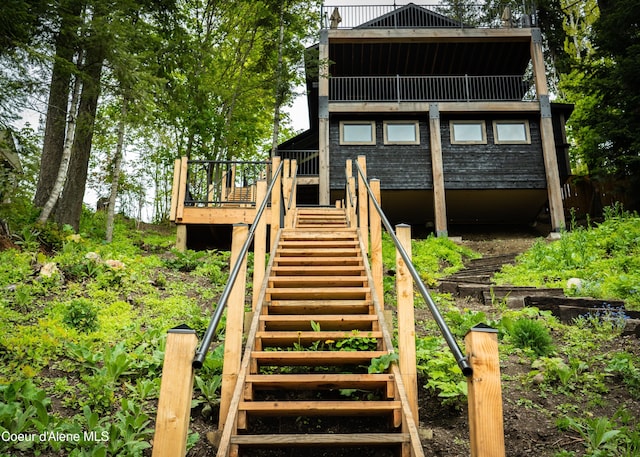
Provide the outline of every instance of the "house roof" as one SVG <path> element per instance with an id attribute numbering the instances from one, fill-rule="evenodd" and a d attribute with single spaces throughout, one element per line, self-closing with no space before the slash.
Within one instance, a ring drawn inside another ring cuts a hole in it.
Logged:
<path id="1" fill-rule="evenodd" d="M 428 9 L 410 3 L 388 13 L 373 19 L 356 27 L 357 28 L 401 28 L 448 27 L 460 27 L 464 25 L 460 22 Z"/>
<path id="2" fill-rule="evenodd" d="M 5 129 L 6 130 L 0 130 L 0 161 L 6 163 L 11 168 L 18 172 L 22 172 L 22 169 L 20 161 L 15 145 L 14 141 L 13 136 L 9 130 Z"/>

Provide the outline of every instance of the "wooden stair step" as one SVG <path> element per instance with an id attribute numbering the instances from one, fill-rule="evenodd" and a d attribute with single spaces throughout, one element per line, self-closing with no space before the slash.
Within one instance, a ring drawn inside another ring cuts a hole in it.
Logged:
<path id="1" fill-rule="evenodd" d="M 357 239 L 357 233 L 354 229 L 345 228 L 329 232 L 323 229 L 299 231 L 291 229 L 283 229 L 281 236 L 281 241 L 288 240 L 327 240 L 331 241 L 338 240 L 350 240 Z"/>
<path id="2" fill-rule="evenodd" d="M 389 413 L 393 413 L 401 409 L 401 402 L 392 400 L 374 401 L 362 401 L 355 400 L 351 401 L 241 401 L 239 405 L 239 410 L 247 412 L 254 415 L 265 416 L 332 416 L 383 415 Z"/>
<path id="3" fill-rule="evenodd" d="M 336 240 L 332 241 L 326 240 L 281 240 L 279 244 L 279 248 L 303 248 L 307 247 L 328 248 L 359 247 L 359 243 L 356 239 L 351 240 Z"/>
<path id="4" fill-rule="evenodd" d="M 301 257 L 287 256 L 281 257 L 276 254 L 274 261 L 274 266 L 291 265 L 307 266 L 318 265 L 363 265 L 363 258 L 360 256 L 341 257 L 325 256 L 307 256 Z"/>
<path id="5" fill-rule="evenodd" d="M 253 351 L 251 354 L 252 359 L 262 366 L 314 366 L 325 365 L 329 366 L 344 365 L 352 365 L 369 364 L 372 359 L 388 354 L 388 351 Z"/>
<path id="6" fill-rule="evenodd" d="M 367 276 L 355 276 L 351 275 L 347 276 L 301 276 L 273 276 L 269 277 L 269 287 L 276 287 L 286 288 L 293 287 L 316 287 L 320 286 L 325 287 L 352 287 L 363 286 L 367 284 L 368 280 Z"/>
<path id="7" fill-rule="evenodd" d="M 323 227 L 319 225 L 309 225 L 309 227 L 305 227 L 305 230 L 309 230 L 314 232 L 318 232 L 333 233 L 337 230 L 343 231 L 344 230 L 348 229 L 348 227 L 344 226 L 336 227 L 330 226 L 332 227 Z"/>
<path id="8" fill-rule="evenodd" d="M 319 314 L 332 315 L 339 314 L 344 315 L 367 314 L 372 307 L 371 301 L 366 299 L 339 300 L 335 299 L 319 300 L 303 299 L 291 300 L 272 300 L 268 307 L 268 311 L 270 315 L 311 314 Z"/>
<path id="9" fill-rule="evenodd" d="M 319 341 L 327 345 L 326 341 L 331 341 L 335 342 L 350 338 L 367 338 L 378 339 L 382 338 L 382 332 L 378 331 L 359 332 L 355 334 L 349 331 L 321 331 L 317 332 L 313 331 L 262 331 L 257 333 L 256 337 L 261 340 L 263 347 L 284 346 L 290 346 L 296 343 L 303 345 L 307 345 Z"/>
<path id="10" fill-rule="evenodd" d="M 329 434 L 281 434 L 259 435 L 234 435 L 231 439 L 232 444 L 249 446 L 272 445 L 305 446 L 366 446 L 402 444 L 410 442 L 410 435 L 406 433 L 372 433 L 346 434 L 333 433 Z"/>
<path id="11" fill-rule="evenodd" d="M 306 315 L 264 315 L 260 316 L 260 321 L 263 322 L 267 330 L 298 330 L 303 328 L 310 329 L 312 321 L 319 325 L 322 330 L 371 330 L 374 323 L 378 321 L 377 315 L 362 314 L 356 315 L 334 315 L 308 314 Z"/>
<path id="12" fill-rule="evenodd" d="M 269 300 L 288 299 L 367 299 L 371 291 L 370 287 L 296 287 L 284 288 L 280 287 L 276 288 L 270 287 L 266 289 L 266 294 Z"/>
<path id="13" fill-rule="evenodd" d="M 348 388 L 371 390 L 381 388 L 388 388 L 388 384 L 394 382 L 394 374 L 340 374 L 275 374 L 265 375 L 253 374 L 247 375 L 245 383 L 252 385 L 254 389 L 259 390 L 273 389 L 302 390 L 334 390 Z"/>
<path id="14" fill-rule="evenodd" d="M 293 275 L 302 276 L 358 276 L 362 275 L 364 271 L 363 266 L 359 265 L 307 265 L 302 268 L 298 265 L 273 265 L 271 271 L 271 272 L 278 275 L 295 276 Z"/>
<path id="15" fill-rule="evenodd" d="M 360 254 L 359 249 L 353 248 L 308 247 L 306 248 L 286 248 L 278 249 L 276 253 L 276 258 L 281 257 L 300 257 L 313 256 L 334 257 L 357 256 Z"/>

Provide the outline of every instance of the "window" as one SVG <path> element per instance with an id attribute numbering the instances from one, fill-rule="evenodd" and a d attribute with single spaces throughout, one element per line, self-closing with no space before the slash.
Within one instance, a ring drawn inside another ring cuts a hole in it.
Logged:
<path id="1" fill-rule="evenodd" d="M 375 121 L 340 121 L 340 144 L 372 145 L 376 143 L 375 138 Z"/>
<path id="2" fill-rule="evenodd" d="M 418 121 L 384 121 L 384 144 L 420 144 L 419 135 L 419 126 Z"/>
<path id="3" fill-rule="evenodd" d="M 486 133 L 486 125 L 484 121 L 472 121 L 452 120 L 450 123 L 450 135 L 451 144 L 487 144 Z"/>
<path id="4" fill-rule="evenodd" d="M 516 120 L 514 121 L 494 121 L 493 125 L 495 144 L 531 144 L 529 125 L 527 120 Z"/>

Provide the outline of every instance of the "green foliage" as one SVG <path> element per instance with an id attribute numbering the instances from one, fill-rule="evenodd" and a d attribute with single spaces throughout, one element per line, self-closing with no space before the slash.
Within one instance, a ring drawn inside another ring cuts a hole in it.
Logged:
<path id="1" fill-rule="evenodd" d="M 519 318 L 506 329 L 513 343 L 518 348 L 531 350 L 537 356 L 546 356 L 552 353 L 554 350 L 553 342 L 549 330 L 542 321 L 525 318 Z"/>
<path id="2" fill-rule="evenodd" d="M 443 405 L 450 406 L 458 409 L 462 408 L 466 401 L 467 393 L 467 381 L 463 378 L 462 373 L 455 360 L 451 352 L 446 345 L 444 339 L 440 337 L 417 338 L 416 344 L 417 368 L 418 372 L 426 376 L 427 382 L 424 386 L 424 388 L 437 395 Z"/>
<path id="3" fill-rule="evenodd" d="M 94 331 L 98 328 L 97 309 L 90 300 L 78 298 L 68 303 L 64 311 L 63 322 L 73 328 L 81 332 L 86 332 L 86 333 Z"/>
<path id="4" fill-rule="evenodd" d="M 621 434 L 622 430 L 615 428 L 617 425 L 605 417 L 601 417 L 582 420 L 569 417 L 558 420 L 557 426 L 562 430 L 572 430 L 578 433 L 583 440 L 585 449 L 585 455 L 591 457 L 605 457 L 611 455 L 619 455 L 614 453 L 618 448 L 622 438 Z"/>
<path id="5" fill-rule="evenodd" d="M 369 367 L 368 368 L 368 374 L 385 373 L 392 364 L 398 361 L 398 356 L 396 353 L 392 352 L 381 356 L 377 358 L 372 359 Z"/>
<path id="6" fill-rule="evenodd" d="M 423 280 L 429 286 L 433 286 L 438 278 L 451 274 L 463 268 L 463 260 L 470 258 L 476 258 L 480 256 L 467 248 L 459 245 L 447 238 L 430 236 L 422 240 L 412 240 L 412 260 Z M 395 263 L 396 249 L 389 235 L 383 231 L 383 262 L 386 269 L 391 270 L 395 270 Z"/>
<path id="7" fill-rule="evenodd" d="M 607 363 L 605 367 L 606 372 L 612 375 L 620 377 L 623 383 L 629 388 L 629 392 L 637 399 L 640 399 L 640 360 L 635 356 L 626 352 L 619 352 L 614 354 L 612 358 Z"/>
<path id="8" fill-rule="evenodd" d="M 604 299 L 621 299 L 626 301 L 631 308 L 640 306 L 640 217 L 612 207 L 607 211 L 605 220 L 598 225 L 585 228 L 579 227 L 564 233 L 560 240 L 549 243 L 542 240 L 537 241 L 530 250 L 518 257 L 516 265 L 503 267 L 502 271 L 493 277 L 498 284 L 506 284 L 548 287 L 563 287 L 568 295 L 589 296 Z M 569 287 L 566 282 L 570 278 L 580 278 L 583 284 L 576 288 Z"/>
<path id="9" fill-rule="evenodd" d="M 464 337 L 472 327 L 480 323 L 487 323 L 487 317 L 485 313 L 481 311 L 477 312 L 467 309 L 460 311 L 455 309 L 445 313 L 444 317 L 449 327 L 455 336 Z"/>
<path id="10" fill-rule="evenodd" d="M 173 257 L 164 259 L 163 263 L 165 267 L 183 272 L 188 272 L 196 270 L 202 263 L 204 258 L 208 253 L 201 251 L 186 250 L 183 252 L 176 250 L 172 250 Z"/>

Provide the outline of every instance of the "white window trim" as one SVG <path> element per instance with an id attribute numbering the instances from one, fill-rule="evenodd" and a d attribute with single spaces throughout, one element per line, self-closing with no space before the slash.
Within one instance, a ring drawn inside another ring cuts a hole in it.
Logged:
<path id="1" fill-rule="evenodd" d="M 486 126 L 486 122 L 483 120 L 450 120 L 450 140 L 451 144 L 487 144 Z M 460 140 L 460 141 L 455 140 L 454 135 L 454 124 L 480 124 L 482 132 L 482 139 L 480 140 L 464 141 Z"/>
<path id="2" fill-rule="evenodd" d="M 495 144 L 531 144 L 531 139 L 529 121 L 527 120 L 493 120 L 493 128 L 494 140 Z M 525 129 L 525 133 L 526 139 L 521 141 L 512 141 L 514 140 L 503 141 L 499 140 L 498 135 L 498 131 L 497 126 L 500 124 L 523 124 Z"/>
<path id="3" fill-rule="evenodd" d="M 387 121 L 383 121 L 383 132 L 384 144 L 400 144 L 409 145 L 413 144 L 416 145 L 420 144 L 420 135 L 419 122 L 416 120 L 389 120 Z M 415 133 L 415 140 L 409 141 L 392 141 L 388 140 L 387 135 L 387 126 L 392 124 L 409 125 L 413 125 Z"/>
<path id="4" fill-rule="evenodd" d="M 376 145 L 376 125 L 375 121 L 340 121 L 339 127 L 340 141 L 340 145 Z M 367 142 L 347 141 L 344 140 L 344 125 L 363 125 L 365 124 L 370 124 L 372 133 L 372 141 Z"/>

